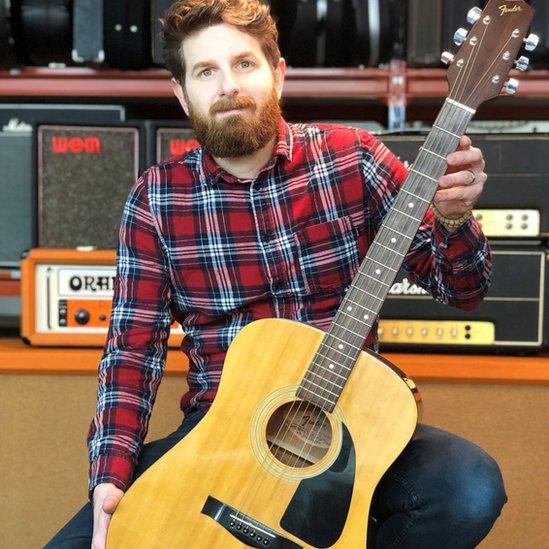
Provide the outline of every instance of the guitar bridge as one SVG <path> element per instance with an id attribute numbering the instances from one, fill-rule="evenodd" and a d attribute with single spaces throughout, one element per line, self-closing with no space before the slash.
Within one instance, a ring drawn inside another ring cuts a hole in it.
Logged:
<path id="1" fill-rule="evenodd" d="M 251 547 L 258 548 L 281 549 L 302 549 L 302 546 L 297 544 L 283 536 L 267 526 L 249 516 L 238 511 L 232 507 L 225 504 L 213 497 L 208 496 L 201 512 L 210 517 L 223 527 L 231 534 L 240 541 Z"/>

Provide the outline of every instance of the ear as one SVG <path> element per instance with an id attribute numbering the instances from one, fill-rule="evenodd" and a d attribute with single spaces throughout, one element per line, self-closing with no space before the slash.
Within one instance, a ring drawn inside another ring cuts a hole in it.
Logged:
<path id="1" fill-rule="evenodd" d="M 275 86 L 279 100 L 282 96 L 283 86 L 285 77 L 286 69 L 286 64 L 285 59 L 281 57 L 279 60 L 278 64 L 274 71 L 274 76 Z"/>
<path id="2" fill-rule="evenodd" d="M 178 81 L 173 78 L 171 80 L 172 90 L 182 107 L 184 111 L 187 116 L 189 115 L 189 110 L 187 102 L 182 87 Z"/>

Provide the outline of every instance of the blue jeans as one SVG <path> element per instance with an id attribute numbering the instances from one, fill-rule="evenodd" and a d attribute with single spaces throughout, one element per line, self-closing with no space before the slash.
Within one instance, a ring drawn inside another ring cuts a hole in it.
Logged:
<path id="1" fill-rule="evenodd" d="M 371 512 L 370 546 L 382 549 L 401 547 L 407 549 L 474 548 L 489 532 L 507 499 L 500 470 L 495 461 L 481 449 L 467 440 L 439 429 L 420 424 L 409 444 L 381 480 L 374 495 Z M 45 549 L 90 549 L 93 523 L 92 504 L 87 503 L 57 534 L 47 545 Z M 135 478 L 186 435 L 203 417 L 202 412 L 195 412 L 186 416 L 181 426 L 168 437 L 145 445 L 135 472 Z"/>

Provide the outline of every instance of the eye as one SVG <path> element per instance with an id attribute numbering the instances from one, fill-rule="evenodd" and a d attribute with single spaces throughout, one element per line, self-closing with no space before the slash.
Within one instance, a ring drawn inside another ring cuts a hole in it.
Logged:
<path id="1" fill-rule="evenodd" d="M 204 68 L 206 69 L 201 70 L 198 75 L 201 78 L 209 78 L 213 73 L 213 69 L 209 68 Z"/>
<path id="2" fill-rule="evenodd" d="M 254 67 L 254 63 L 250 60 L 242 60 L 241 62 L 240 60 L 239 66 L 244 69 L 249 69 Z"/>

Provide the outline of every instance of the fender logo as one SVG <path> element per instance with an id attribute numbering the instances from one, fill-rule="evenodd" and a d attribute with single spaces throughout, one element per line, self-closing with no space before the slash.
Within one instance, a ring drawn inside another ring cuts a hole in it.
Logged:
<path id="1" fill-rule="evenodd" d="M 513 13 L 520 12 L 522 11 L 522 7 L 517 4 L 515 4 L 512 8 L 508 7 L 509 6 L 503 5 L 499 6 L 500 11 L 501 13 L 500 15 L 502 16 L 509 13 Z"/>
<path id="2" fill-rule="evenodd" d="M 53 136 L 51 140 L 52 149 L 55 154 L 66 154 L 71 153 L 76 154 L 80 154 L 84 153 L 89 154 L 101 154 L 101 140 L 97 137 L 89 137 L 85 138 L 79 137 L 73 137 L 69 138 L 65 137 L 57 137 Z"/>

